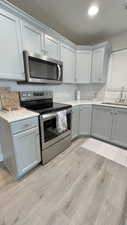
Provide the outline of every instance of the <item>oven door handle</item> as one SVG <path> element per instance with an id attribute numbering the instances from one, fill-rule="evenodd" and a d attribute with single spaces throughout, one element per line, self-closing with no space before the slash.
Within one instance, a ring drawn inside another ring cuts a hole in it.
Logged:
<path id="1" fill-rule="evenodd" d="M 41 119 L 44 121 L 54 118 L 57 116 L 57 112 L 53 113 L 49 113 L 41 115 Z M 67 114 L 70 113 L 72 113 L 72 109 L 67 109 Z"/>
<path id="2" fill-rule="evenodd" d="M 45 114 L 41 115 L 41 119 L 44 121 L 54 118 L 55 118 L 57 114 L 55 113 L 47 113 L 49 114 Z"/>

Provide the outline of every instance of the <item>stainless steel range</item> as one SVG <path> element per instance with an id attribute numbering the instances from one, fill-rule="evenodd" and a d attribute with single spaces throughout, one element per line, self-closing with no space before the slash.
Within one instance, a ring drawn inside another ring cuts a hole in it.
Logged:
<path id="1" fill-rule="evenodd" d="M 45 164 L 53 158 L 58 154 L 63 151 L 71 145 L 71 136 L 72 130 L 71 126 L 72 120 L 72 107 L 73 106 L 59 103 L 54 103 L 53 100 L 53 96 L 51 91 L 44 91 L 42 92 L 26 92 L 20 93 L 21 105 L 26 108 L 39 113 L 40 114 L 39 118 L 40 130 L 40 139 L 42 154 L 42 164 Z M 57 126 L 57 122 L 58 112 L 62 111 L 66 109 L 66 117 L 67 125 L 66 129 L 62 132 L 58 132 Z"/>

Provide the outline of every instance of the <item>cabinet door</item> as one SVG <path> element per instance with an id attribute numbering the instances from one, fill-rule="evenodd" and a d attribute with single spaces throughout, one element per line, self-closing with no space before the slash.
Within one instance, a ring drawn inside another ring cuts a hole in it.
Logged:
<path id="1" fill-rule="evenodd" d="M 102 48 L 95 49 L 93 50 L 92 65 L 92 78 L 91 76 L 92 82 L 99 83 L 104 82 L 104 55 L 105 49 L 104 47 Z"/>
<path id="2" fill-rule="evenodd" d="M 38 127 L 36 127 L 14 135 L 14 148 L 16 157 L 17 171 L 17 177 L 19 177 L 26 173 L 28 171 L 32 168 L 36 166 L 41 160 L 40 153 L 39 133 Z"/>
<path id="3" fill-rule="evenodd" d="M 72 112 L 72 139 L 76 138 L 79 134 L 79 107 L 75 107 L 77 108 L 73 107 Z"/>
<path id="4" fill-rule="evenodd" d="M 91 50 L 85 50 L 80 51 L 77 51 L 76 58 L 76 81 L 79 83 L 88 83 L 90 82 L 91 68 L 92 52 Z"/>
<path id="5" fill-rule="evenodd" d="M 23 67 L 23 63 L 21 47 L 21 42 L 20 23 L 19 19 L 11 14 L 7 12 L 2 9 L 0 9 L 0 79 L 17 80 L 24 80 L 25 78 L 23 71 L 24 71 Z"/>
<path id="6" fill-rule="evenodd" d="M 91 108 L 88 106 L 89 107 L 85 106 L 86 107 L 82 106 L 80 108 L 80 127 L 79 129 L 80 135 L 90 135 L 91 121 Z"/>
<path id="7" fill-rule="evenodd" d="M 23 50 L 25 50 L 32 51 L 36 53 L 43 54 L 44 52 L 44 34 L 39 30 L 27 23 L 23 22 L 22 26 L 22 30 L 23 46 Z"/>
<path id="8" fill-rule="evenodd" d="M 74 83 L 75 81 L 75 50 L 69 47 L 70 46 L 62 45 L 61 48 L 61 61 L 63 61 L 63 82 L 66 83 Z"/>
<path id="9" fill-rule="evenodd" d="M 51 58 L 58 59 L 59 59 L 59 52 L 60 46 L 59 41 L 51 37 L 52 36 L 45 35 L 45 43 L 46 55 Z"/>
<path id="10" fill-rule="evenodd" d="M 99 138 L 103 140 L 105 140 L 109 141 L 111 138 L 112 122 L 113 119 L 112 114 L 112 108 L 110 107 L 105 107 L 93 106 L 92 119 L 92 136 Z"/>
<path id="11" fill-rule="evenodd" d="M 127 110 L 123 109 L 114 109 L 113 118 L 113 124 L 112 133 L 112 137 L 111 141 L 116 144 L 124 147 L 127 147 Z"/>

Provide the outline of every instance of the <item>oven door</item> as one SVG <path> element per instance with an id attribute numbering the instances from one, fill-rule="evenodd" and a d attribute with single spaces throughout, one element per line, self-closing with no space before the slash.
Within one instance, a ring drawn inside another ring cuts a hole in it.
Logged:
<path id="1" fill-rule="evenodd" d="M 40 116 L 41 132 L 41 138 L 42 146 L 42 150 L 43 150 L 48 147 L 64 138 L 72 133 L 71 128 L 72 113 L 71 110 L 67 110 L 67 130 L 63 131 L 65 132 L 59 133 L 57 130 L 56 120 L 57 118 L 56 113 L 51 113 L 45 114 Z"/>
<path id="2" fill-rule="evenodd" d="M 46 57 L 47 56 L 41 56 L 41 55 L 26 51 L 24 51 L 23 54 L 24 58 L 24 62 L 26 79 L 28 82 L 35 83 L 62 83 L 63 77 L 63 63 L 60 61 Z"/>

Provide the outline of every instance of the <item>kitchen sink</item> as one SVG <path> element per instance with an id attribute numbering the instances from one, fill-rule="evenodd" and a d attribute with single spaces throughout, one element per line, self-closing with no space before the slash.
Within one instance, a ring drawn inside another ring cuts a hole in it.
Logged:
<path id="1" fill-rule="evenodd" d="M 127 103 L 120 103 L 108 102 L 103 102 L 102 104 L 117 105 L 122 106 L 127 106 Z"/>

